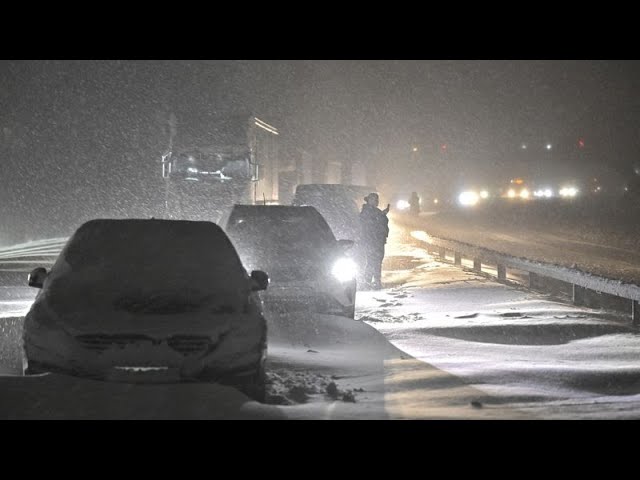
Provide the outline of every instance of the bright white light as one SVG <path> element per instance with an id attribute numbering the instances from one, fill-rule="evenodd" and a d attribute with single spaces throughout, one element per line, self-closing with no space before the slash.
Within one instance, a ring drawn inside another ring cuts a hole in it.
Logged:
<path id="1" fill-rule="evenodd" d="M 559 190 L 559 192 L 560 196 L 565 197 L 574 197 L 576 196 L 578 192 L 577 188 L 573 187 L 564 187 Z"/>
<path id="2" fill-rule="evenodd" d="M 479 200 L 479 197 L 477 193 L 472 191 L 465 191 L 460 194 L 458 198 L 460 204 L 464 206 L 472 206 L 477 204 Z"/>
<path id="3" fill-rule="evenodd" d="M 520 197 L 523 199 L 525 199 L 529 198 L 530 194 L 530 193 L 527 189 L 523 189 L 520 193 Z"/>
<path id="4" fill-rule="evenodd" d="M 511 189 L 509 189 L 507 194 L 509 198 L 514 198 L 516 197 L 516 193 L 515 190 Z"/>
<path id="5" fill-rule="evenodd" d="M 397 209 L 400 210 L 405 210 L 409 208 L 410 206 L 409 202 L 405 200 L 399 200 L 396 205 Z"/>
<path id="6" fill-rule="evenodd" d="M 196 168 L 191 167 L 187 168 L 187 170 L 189 173 L 198 173 L 198 169 Z"/>
<path id="7" fill-rule="evenodd" d="M 435 203 L 433 204 L 438 204 L 439 202 L 439 201 L 436 197 L 433 202 Z"/>
<path id="8" fill-rule="evenodd" d="M 422 231 L 412 231 L 410 234 L 412 237 L 422 241 L 430 243 L 431 242 L 431 238 L 430 237 L 426 232 Z"/>
<path id="9" fill-rule="evenodd" d="M 348 258 L 339 258 L 334 264 L 332 268 L 332 274 L 338 281 L 343 282 L 347 282 L 352 280 L 355 278 L 356 272 L 357 267 L 354 261 Z"/>
<path id="10" fill-rule="evenodd" d="M 521 149 L 525 150 L 527 149 L 527 145 L 526 144 L 522 144 L 521 147 Z"/>
<path id="11" fill-rule="evenodd" d="M 489 195 L 488 191 L 484 190 L 483 189 L 480 193 L 480 198 L 485 199 L 486 199 L 490 196 Z"/>
<path id="12" fill-rule="evenodd" d="M 413 147 L 412 151 L 415 152 L 419 151 L 418 150 L 418 148 L 417 147 Z"/>
<path id="13" fill-rule="evenodd" d="M 280 135 L 279 134 L 276 128 L 259 119 L 255 117 L 254 116 L 255 124 L 255 125 L 276 135 Z"/>
<path id="14" fill-rule="evenodd" d="M 534 196 L 537 197 L 543 197 L 550 198 L 554 195 L 551 189 L 547 188 L 548 189 L 541 189 L 534 191 Z"/>
<path id="15" fill-rule="evenodd" d="M 552 146 L 551 144 L 547 144 L 546 147 L 547 150 L 551 150 Z"/>

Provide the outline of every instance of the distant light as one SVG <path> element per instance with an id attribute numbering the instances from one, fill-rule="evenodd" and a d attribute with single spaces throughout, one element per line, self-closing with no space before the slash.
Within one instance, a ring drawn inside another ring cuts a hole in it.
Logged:
<path id="1" fill-rule="evenodd" d="M 189 167 L 188 169 L 187 167 L 187 171 L 191 173 L 198 173 L 198 169 L 197 168 Z"/>
<path id="2" fill-rule="evenodd" d="M 551 150 L 552 149 L 552 145 L 551 144 L 547 144 L 546 147 L 547 150 Z"/>
<path id="3" fill-rule="evenodd" d="M 414 146 L 412 149 L 413 152 L 417 152 L 418 150 L 418 148 Z"/>
<path id="4" fill-rule="evenodd" d="M 521 146 L 521 149 L 525 150 L 527 149 L 527 145 L 523 143 Z"/>
<path id="5" fill-rule="evenodd" d="M 523 199 L 525 199 L 529 198 L 530 194 L 530 193 L 527 189 L 523 189 L 520 193 L 520 197 Z"/>
<path id="6" fill-rule="evenodd" d="M 433 202 L 435 203 L 433 204 L 438 204 L 439 202 L 439 201 L 436 197 Z"/>
<path id="7" fill-rule="evenodd" d="M 509 189 L 507 194 L 509 198 L 514 198 L 516 197 L 516 193 L 514 189 Z"/>
<path id="8" fill-rule="evenodd" d="M 565 197 L 574 197 L 577 195 L 578 191 L 576 187 L 564 187 L 559 190 L 559 192 L 560 196 Z"/>
<path id="9" fill-rule="evenodd" d="M 409 208 L 410 206 L 409 202 L 405 200 L 399 200 L 396 205 L 397 209 L 400 210 L 405 210 Z"/>
<path id="10" fill-rule="evenodd" d="M 441 147 L 441 148 L 444 152 L 447 148 L 447 144 L 442 144 Z"/>
<path id="11" fill-rule="evenodd" d="M 460 204 L 464 206 L 473 206 L 477 204 L 479 200 L 479 197 L 477 193 L 472 191 L 465 191 L 460 194 L 458 198 Z"/>
<path id="12" fill-rule="evenodd" d="M 484 199 L 488 198 L 489 194 L 488 191 L 484 190 L 483 189 L 480 193 L 480 197 L 483 199 Z"/>
<path id="13" fill-rule="evenodd" d="M 533 195 L 536 197 L 543 197 L 550 198 L 553 196 L 553 192 L 551 189 L 547 188 L 548 189 L 541 189 L 534 191 Z"/>
<path id="14" fill-rule="evenodd" d="M 584 140 L 583 139 L 579 139 L 578 144 L 579 148 L 584 148 L 585 144 Z"/>

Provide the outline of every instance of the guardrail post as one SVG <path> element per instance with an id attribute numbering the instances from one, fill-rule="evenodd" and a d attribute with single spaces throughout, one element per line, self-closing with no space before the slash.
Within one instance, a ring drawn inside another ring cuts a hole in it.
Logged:
<path id="1" fill-rule="evenodd" d="M 586 288 L 573 284 L 572 287 L 572 296 L 573 304 L 578 306 L 583 305 L 584 305 L 585 301 L 586 292 Z"/>
<path id="2" fill-rule="evenodd" d="M 461 265 L 462 263 L 462 256 L 460 252 L 456 251 L 454 253 L 454 264 L 457 265 Z"/>
<path id="3" fill-rule="evenodd" d="M 636 327 L 640 326 L 640 303 L 636 300 L 632 300 L 632 324 L 635 328 Z"/>
<path id="4" fill-rule="evenodd" d="M 481 272 L 481 260 L 477 258 L 474 258 L 474 265 L 473 269 L 478 272 Z"/>
<path id="5" fill-rule="evenodd" d="M 537 288 L 539 283 L 538 280 L 538 276 L 536 273 L 530 272 L 529 273 L 529 288 L 534 289 L 536 289 Z"/>
<path id="6" fill-rule="evenodd" d="M 497 272 L 498 280 L 501 281 L 506 281 L 506 268 L 504 265 L 498 264 L 497 267 Z"/>
<path id="7" fill-rule="evenodd" d="M 439 247 L 438 253 L 439 251 L 439 256 L 442 260 L 446 259 L 446 249 L 443 247 Z"/>

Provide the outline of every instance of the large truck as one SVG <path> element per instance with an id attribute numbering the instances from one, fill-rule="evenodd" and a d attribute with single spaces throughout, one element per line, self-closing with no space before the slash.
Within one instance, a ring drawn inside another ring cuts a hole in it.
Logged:
<path id="1" fill-rule="evenodd" d="M 200 119 L 190 119 L 189 124 L 182 124 L 173 117 L 171 121 L 171 134 L 168 151 L 162 157 L 162 174 L 165 181 L 165 216 L 169 218 L 218 222 L 234 204 L 269 204 L 278 203 L 279 195 L 278 186 L 279 160 L 278 129 L 253 115 L 234 115 L 222 117 L 207 117 Z"/>

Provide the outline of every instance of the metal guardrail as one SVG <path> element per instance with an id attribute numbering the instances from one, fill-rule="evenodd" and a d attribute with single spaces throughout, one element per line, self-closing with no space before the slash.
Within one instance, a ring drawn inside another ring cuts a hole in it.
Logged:
<path id="1" fill-rule="evenodd" d="M 583 304 L 587 290 L 603 293 L 629 300 L 631 304 L 631 317 L 633 326 L 640 326 L 640 286 L 591 274 L 580 270 L 516 257 L 504 254 L 470 244 L 431 236 L 424 231 L 424 236 L 411 234 L 413 237 L 426 243 L 438 252 L 441 259 L 446 260 L 446 250 L 452 251 L 454 255 L 454 264 L 461 265 L 463 256 L 473 260 L 475 271 L 482 272 L 482 263 L 496 265 L 498 281 L 506 282 L 507 278 L 507 267 L 529 273 L 529 287 L 537 283 L 537 276 L 546 277 L 567 283 L 572 286 L 572 299 L 575 305 Z"/>

